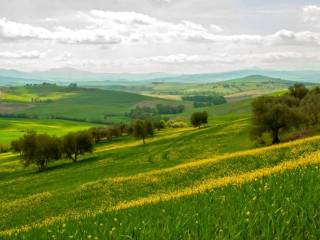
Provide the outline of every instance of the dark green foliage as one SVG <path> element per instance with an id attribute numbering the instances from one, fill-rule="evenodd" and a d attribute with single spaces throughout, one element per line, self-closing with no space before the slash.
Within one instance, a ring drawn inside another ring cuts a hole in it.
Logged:
<path id="1" fill-rule="evenodd" d="M 280 131 L 284 131 L 288 130 L 293 127 L 298 127 L 302 122 L 302 118 L 298 111 L 298 107 L 293 107 L 287 102 L 288 98 L 268 96 L 263 96 L 265 97 L 260 97 L 254 100 L 252 104 L 253 118 L 253 128 L 251 134 L 254 139 L 260 139 L 264 133 L 270 133 L 272 138 L 272 142 L 273 144 L 281 142 L 279 137 Z"/>
<path id="2" fill-rule="evenodd" d="M 42 171 L 46 169 L 50 161 L 56 160 L 60 159 L 62 155 L 61 146 L 61 141 L 59 138 L 47 135 L 48 134 L 39 134 L 39 135 L 35 132 L 29 132 L 21 138 L 11 143 L 12 148 L 15 152 L 19 152 L 22 158 L 22 163 L 23 161 L 24 166 L 28 166 L 32 164 L 38 165 L 39 171 Z"/>
<path id="3" fill-rule="evenodd" d="M 156 109 L 149 107 L 145 107 L 147 106 L 141 107 L 137 106 L 136 108 L 132 109 L 128 115 L 128 116 L 133 119 L 144 119 L 151 118 L 157 115 L 158 114 Z"/>
<path id="4" fill-rule="evenodd" d="M 306 85 L 300 84 L 295 84 L 294 86 L 290 87 L 289 88 L 289 95 L 299 99 L 301 100 L 302 99 L 307 95 L 309 91 L 305 86 Z"/>
<path id="5" fill-rule="evenodd" d="M 166 122 L 165 121 L 160 119 L 161 118 L 156 118 L 158 119 L 154 119 L 153 122 L 154 128 L 158 130 L 159 131 L 162 129 L 164 129 L 166 125 Z"/>
<path id="6" fill-rule="evenodd" d="M 63 152 L 66 156 L 68 158 L 73 160 L 73 162 L 77 162 L 79 154 L 80 155 L 82 155 L 86 153 L 90 153 L 93 151 L 94 145 L 94 140 L 90 132 L 88 131 L 82 131 L 80 132 L 67 134 L 63 139 Z"/>
<path id="7" fill-rule="evenodd" d="M 193 101 L 193 106 L 196 107 L 204 107 L 208 106 L 217 105 L 223 104 L 227 102 L 225 98 L 223 96 L 219 95 L 215 94 L 217 95 L 204 95 L 186 96 L 182 97 L 183 100 L 188 101 Z"/>
<path id="8" fill-rule="evenodd" d="M 309 90 L 302 84 L 296 84 L 288 89 L 288 93 L 281 96 L 274 97 L 276 96 L 261 97 L 254 100 L 252 104 L 253 118 L 253 127 L 251 133 L 252 138 L 263 143 L 264 141 L 262 137 L 264 133 L 269 133 L 272 138 L 272 143 L 280 143 L 279 133 L 290 130 L 292 128 L 297 128 L 301 126 L 308 127 L 313 127 L 319 124 L 320 120 L 320 89 L 319 87 Z"/>
<path id="9" fill-rule="evenodd" d="M 159 114 L 175 114 L 183 112 L 185 108 L 185 106 L 181 104 L 182 105 L 169 105 L 157 104 L 156 107 Z"/>
<path id="10" fill-rule="evenodd" d="M 152 121 L 147 119 L 148 120 L 142 120 L 140 119 L 133 122 L 130 127 L 130 134 L 137 138 L 141 138 L 143 142 L 144 145 L 145 143 L 145 139 L 148 137 L 152 137 L 154 134 L 154 126 Z"/>
<path id="11" fill-rule="evenodd" d="M 319 124 L 320 115 L 320 93 L 317 94 L 317 91 L 313 91 L 313 92 L 308 94 L 307 96 L 303 98 L 300 105 L 301 105 L 301 110 L 304 116 L 305 116 L 306 122 L 307 123 L 314 126 Z"/>
<path id="12" fill-rule="evenodd" d="M 91 128 L 89 131 L 91 134 L 95 142 L 95 143 L 99 143 L 102 140 L 106 140 L 104 139 L 111 140 L 116 137 L 120 137 L 121 136 L 127 132 L 127 125 L 125 124 L 120 124 L 111 127 L 105 128 L 107 127 L 99 127 Z"/>
<path id="13" fill-rule="evenodd" d="M 190 120 L 193 127 L 199 127 L 200 129 L 201 125 L 203 125 L 208 123 L 208 114 L 205 110 L 204 112 L 194 112 L 191 116 Z"/>
<path id="14" fill-rule="evenodd" d="M 136 108 L 132 109 L 131 110 L 127 115 L 131 118 L 134 119 L 153 119 L 158 117 L 160 113 L 161 114 L 175 114 L 180 113 L 184 111 L 185 107 L 184 105 L 170 105 L 158 104 L 157 103 L 156 108 L 144 106 L 142 107 L 137 106 Z"/>

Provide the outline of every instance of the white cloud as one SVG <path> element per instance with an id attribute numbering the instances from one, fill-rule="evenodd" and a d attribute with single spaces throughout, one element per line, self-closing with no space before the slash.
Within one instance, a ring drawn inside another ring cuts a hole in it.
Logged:
<path id="1" fill-rule="evenodd" d="M 7 59 L 37 59 L 42 58 L 45 54 L 46 53 L 41 53 L 37 51 L 32 51 L 24 52 L 26 51 L 11 52 L 5 51 L 7 52 L 0 52 L 0 58 Z"/>
<path id="2" fill-rule="evenodd" d="M 0 18 L 0 38 L 9 39 L 22 39 L 26 38 L 43 39 L 49 39 L 52 37 L 52 33 L 48 30 L 44 28 L 40 27 L 36 27 L 26 24 L 18 23 L 10 21 L 9 22 L 6 18 L 2 18 L 1 20 Z"/>
<path id="3" fill-rule="evenodd" d="M 320 22 L 320 6 L 312 5 L 308 5 L 303 8 L 303 20 L 309 22 Z"/>
<path id="4" fill-rule="evenodd" d="M 270 52 L 268 53 L 246 54 L 227 54 L 205 55 L 190 55 L 182 54 L 163 56 L 158 56 L 135 59 L 136 62 L 151 62 L 163 64 L 207 64 L 211 63 L 230 64 L 249 62 L 253 61 L 257 62 L 272 62 L 292 59 L 296 59 L 309 58 L 309 55 L 308 57 L 296 52 Z"/>
<path id="5" fill-rule="evenodd" d="M 11 40 L 27 39 L 46 40 L 57 41 L 55 42 L 74 44 L 116 44 L 121 42 L 121 38 L 116 35 L 116 33 L 108 31 L 104 31 L 99 29 L 78 29 L 74 30 L 63 27 L 56 27 L 55 30 L 51 31 L 48 29 L 41 27 L 37 27 L 27 24 L 12 22 L 4 18 L 0 20 L 0 39 Z"/>
<path id="6" fill-rule="evenodd" d="M 277 32 L 270 37 L 273 44 L 294 45 L 320 45 L 320 34 L 318 33 L 307 31 L 299 32 L 295 32 L 287 30 L 282 30 Z"/>
<path id="7" fill-rule="evenodd" d="M 220 34 L 223 30 L 222 27 L 211 24 L 208 28 L 200 24 L 188 21 L 183 21 L 175 23 L 160 20 L 141 13 L 131 12 L 115 12 L 96 10 L 92 10 L 88 12 L 78 12 L 75 18 L 83 23 L 78 29 L 73 29 L 63 26 L 58 26 L 50 30 L 46 28 L 13 22 L 6 19 L 0 19 L 0 39 L 28 39 L 49 40 L 66 44 L 96 44 L 101 45 L 126 43 L 124 44 L 145 43 L 169 43 L 182 41 L 188 42 L 233 44 L 274 45 L 320 45 L 320 34 L 308 31 L 296 32 L 286 30 L 282 30 L 270 35 L 252 35 L 246 34 L 226 35 Z"/>
<path id="8" fill-rule="evenodd" d="M 210 28 L 213 32 L 218 33 L 225 31 L 224 30 L 222 27 L 217 25 L 212 24 L 211 23 Z"/>

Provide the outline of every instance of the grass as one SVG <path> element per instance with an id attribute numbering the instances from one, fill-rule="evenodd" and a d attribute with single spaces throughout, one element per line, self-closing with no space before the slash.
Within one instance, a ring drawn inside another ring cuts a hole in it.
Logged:
<path id="1" fill-rule="evenodd" d="M 186 148 L 183 139 L 196 139 L 194 144 L 206 141 L 200 140 L 208 136 L 213 136 L 208 131 L 218 132 L 216 129 L 227 130 L 217 125 L 200 131 L 191 129 L 173 130 L 161 134 L 144 146 L 138 145 L 135 140 L 125 139 L 113 144 L 102 144 L 97 148 L 97 152 L 91 156 L 85 157 L 80 163 L 75 165 L 67 162 L 56 164 L 47 173 L 35 174 L 33 168 L 22 169 L 17 160 L 16 156 L 8 154 L 1 157 L 1 194 L 0 205 L 5 207 L 0 208 L 1 222 L 0 232 L 10 229 L 23 228 L 30 230 L 37 232 L 38 226 L 47 230 L 47 226 L 40 225 L 49 222 L 50 228 L 60 224 L 61 219 L 67 223 L 77 216 L 83 217 L 90 213 L 93 218 L 106 211 L 127 204 L 156 196 L 164 199 L 168 196 L 173 196 L 189 189 L 196 189 L 203 184 L 234 176 L 240 176 L 267 169 L 272 168 L 281 170 L 290 161 L 294 168 L 300 166 L 298 159 L 316 154 L 320 143 L 318 137 L 260 149 L 246 150 L 252 145 L 242 146 L 242 152 L 234 146 L 233 150 L 229 147 L 216 148 L 221 151 L 211 150 L 200 154 L 207 146 L 198 151 L 191 148 Z M 228 135 L 237 135 L 232 126 L 235 122 L 231 122 L 224 127 L 231 129 Z M 173 154 L 163 154 L 163 149 L 174 150 L 178 157 Z M 168 142 L 173 143 L 177 141 L 177 145 L 169 146 Z M 239 143 L 244 140 L 240 137 Z M 238 124 L 236 128 L 242 128 Z M 236 144 L 236 136 L 233 140 Z M 213 147 L 216 143 L 211 142 Z M 61 234 L 61 238 L 66 236 Z M 90 229 L 91 224 L 86 231 Z M 31 229 L 27 228 L 31 225 Z"/>
<path id="2" fill-rule="evenodd" d="M 258 237 L 266 239 L 319 239 L 320 220 L 319 216 L 320 180 L 320 136 L 316 136 L 268 147 L 256 148 L 249 138 L 250 120 L 250 99 L 223 105 L 200 109 L 209 111 L 210 121 L 207 127 L 199 129 L 190 128 L 166 129 L 156 133 L 155 137 L 147 140 L 147 144 L 143 145 L 141 141 L 128 136 L 121 137 L 111 142 L 106 141 L 98 144 L 93 154 L 83 156 L 79 163 L 75 164 L 66 160 L 52 163 L 47 171 L 38 174 L 34 165 L 27 168 L 22 167 L 17 155 L 10 153 L 0 154 L 0 239 L 214 239 L 253 239 Z M 11 133 L 19 134 L 27 127 L 59 135 L 74 128 L 86 128 L 85 124 L 66 121 L 10 119 L 1 121 L 3 139 Z M 188 109 L 175 117 L 187 121 L 192 111 Z M 52 102 L 67 101 L 67 98 Z"/>
<path id="3" fill-rule="evenodd" d="M 16 239 L 26 238 L 31 239 L 39 238 L 46 239 L 153 239 L 252 239 L 258 238 L 265 239 L 319 239 L 320 235 L 319 228 L 320 222 L 318 201 L 320 197 L 320 175 L 319 165 L 315 165 L 284 172 L 241 185 L 232 185 L 172 201 L 161 202 L 154 205 L 147 204 L 139 207 L 132 208 L 101 214 L 94 217 L 85 217 L 75 220 L 61 222 L 48 227 L 36 228 L 27 233 L 17 234 Z"/>
<path id="4" fill-rule="evenodd" d="M 123 91 L 132 91 L 148 95 L 161 96 L 168 99 L 168 96 L 175 97 L 179 97 L 185 95 L 196 95 L 217 93 L 226 96 L 230 102 L 244 98 L 249 98 L 285 89 L 294 84 L 296 82 L 256 75 L 254 76 L 249 76 L 242 78 L 225 81 L 222 81 L 210 83 L 201 83 L 169 82 L 161 82 L 145 84 L 138 84 L 134 86 L 119 86 L 117 87 Z M 106 86 L 112 89 L 118 89 L 113 86 Z"/>
<path id="5" fill-rule="evenodd" d="M 29 116 L 36 116 L 40 118 L 58 118 L 97 122 L 101 121 L 111 123 L 126 122 L 130 119 L 124 114 L 129 112 L 129 110 L 137 105 L 150 105 L 154 106 L 159 103 L 170 104 L 176 104 L 180 101 L 162 99 L 153 97 L 145 96 L 133 93 L 96 89 L 73 88 L 65 87 L 49 84 L 44 84 L 40 85 L 36 85 L 20 87 L 2 88 L 0 96 L 2 102 L 0 106 L 5 111 L 8 104 L 12 107 L 2 113 L 8 113 L 25 114 Z M 31 98 L 40 100 L 43 102 L 32 103 Z M 18 108 L 14 109 L 15 105 Z"/>
<path id="6" fill-rule="evenodd" d="M 71 131 L 78 131 L 90 128 L 90 127 L 94 126 L 93 124 L 59 120 L 22 119 L 0 118 L 0 144 L 8 145 L 13 140 L 17 139 L 23 135 L 29 130 L 35 130 L 40 133 L 46 133 L 52 135 L 61 136 Z"/>

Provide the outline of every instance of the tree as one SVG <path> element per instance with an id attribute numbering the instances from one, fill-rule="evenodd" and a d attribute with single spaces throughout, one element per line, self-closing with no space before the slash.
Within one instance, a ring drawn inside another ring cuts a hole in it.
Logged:
<path id="1" fill-rule="evenodd" d="M 58 138 L 50 136 L 46 134 L 41 134 L 37 136 L 36 141 L 36 145 L 35 162 L 38 166 L 40 171 L 41 171 L 47 168 L 49 162 L 54 160 L 58 160 L 60 159 L 62 154 L 61 147 L 61 140 Z"/>
<path id="2" fill-rule="evenodd" d="M 19 140 L 13 140 L 11 143 L 11 147 L 12 151 L 20 154 L 21 157 L 22 155 L 22 143 L 21 139 L 17 139 Z"/>
<path id="3" fill-rule="evenodd" d="M 53 137 L 46 134 L 41 134 L 39 135 L 35 132 L 29 132 L 21 138 L 11 143 L 12 149 L 17 152 L 19 152 L 22 158 L 22 163 L 26 166 L 33 164 L 37 165 L 40 172 L 46 169 L 50 161 L 57 160 L 61 158 L 61 142 L 59 138 Z"/>
<path id="4" fill-rule="evenodd" d="M 145 139 L 148 137 L 152 137 L 154 134 L 154 128 L 153 124 L 151 120 L 136 120 L 131 124 L 131 128 L 130 131 L 134 137 L 139 138 L 141 138 L 143 142 L 144 145 L 145 143 Z"/>
<path id="5" fill-rule="evenodd" d="M 190 120 L 193 127 L 199 127 L 200 129 L 201 125 L 209 123 L 208 122 L 208 114 L 205 110 L 204 112 L 194 112 L 191 116 Z"/>
<path id="6" fill-rule="evenodd" d="M 308 93 L 309 91 L 305 86 L 305 85 L 299 83 L 289 88 L 289 95 L 299 99 L 300 100 L 304 98 Z"/>
<path id="7" fill-rule="evenodd" d="M 99 127 L 95 127 L 93 128 L 92 128 L 89 130 L 92 136 L 96 143 L 100 142 L 105 136 L 104 132 L 105 130 L 105 128 Z"/>
<path id="8" fill-rule="evenodd" d="M 279 132 L 283 130 L 287 130 L 293 127 L 298 127 L 301 123 L 301 117 L 298 113 L 297 108 L 291 108 L 286 104 L 282 97 L 271 97 L 260 97 L 254 100 L 252 104 L 253 118 L 253 128 L 251 132 L 251 136 L 255 139 L 258 139 L 262 137 L 263 133 L 270 133 L 272 138 L 272 143 L 275 144 L 280 142 Z"/>
<path id="9" fill-rule="evenodd" d="M 301 102 L 301 110 L 306 119 L 306 122 L 311 125 L 315 125 L 319 124 L 320 116 L 320 94 L 308 94 Z"/>
<path id="10" fill-rule="evenodd" d="M 160 119 L 161 118 L 155 118 L 157 119 L 153 119 L 153 123 L 155 130 L 156 128 L 159 132 L 161 129 L 164 129 L 166 124 L 165 121 Z"/>
<path id="11" fill-rule="evenodd" d="M 94 140 L 92 136 L 89 131 L 81 131 L 83 132 L 71 133 L 67 134 L 63 139 L 63 152 L 66 156 L 67 158 L 72 159 L 73 162 L 77 162 L 78 158 L 79 155 L 83 155 L 83 154 L 92 152 L 94 147 Z"/>

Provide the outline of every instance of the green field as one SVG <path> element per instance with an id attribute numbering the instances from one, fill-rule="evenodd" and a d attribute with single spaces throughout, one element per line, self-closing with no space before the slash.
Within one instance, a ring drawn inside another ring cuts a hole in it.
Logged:
<path id="1" fill-rule="evenodd" d="M 17 139 L 30 130 L 34 130 L 40 133 L 47 133 L 51 135 L 61 136 L 69 132 L 73 132 L 82 130 L 87 129 L 95 125 L 92 124 L 60 120 L 49 120 L 27 119 L 22 119 L 2 118 L 0 121 L 0 144 L 8 145 L 11 141 Z"/>
<path id="2" fill-rule="evenodd" d="M 22 168 L 16 155 L 9 153 L 0 155 L 0 217 L 0 235 L 4 239 L 64 239 L 68 238 L 83 239 L 118 239 L 123 237 L 131 239 L 174 239 L 211 239 L 213 234 L 221 239 L 233 236 L 238 239 L 250 238 L 263 233 L 266 238 L 276 235 L 291 238 L 300 238 L 307 235 L 317 239 L 319 219 L 311 214 L 320 210 L 315 203 L 319 198 L 315 189 L 319 188 L 319 157 L 320 138 L 316 137 L 269 147 L 255 149 L 248 135 L 250 123 L 249 102 L 245 101 L 212 108 L 211 120 L 208 127 L 199 130 L 191 128 L 161 130 L 153 139 L 148 139 L 146 145 L 142 145 L 140 140 L 124 137 L 114 141 L 100 143 L 93 154 L 84 156 L 80 162 L 75 165 L 66 160 L 51 165 L 48 171 L 36 174 L 36 167 Z M 299 202 L 301 193 L 307 197 L 305 201 Z M 159 236 L 159 228 L 163 229 L 163 234 Z M 266 215 L 270 211 L 274 214 Z M 180 118 L 187 117 L 181 114 Z M 292 228 L 296 230 L 287 232 Z"/>
<path id="3" fill-rule="evenodd" d="M 229 101 L 233 101 L 241 99 L 250 98 L 273 92 L 285 90 L 296 82 L 263 76 L 254 75 L 242 78 L 212 83 L 201 83 L 169 82 L 156 82 L 145 84 L 139 84 L 131 86 L 117 85 L 103 86 L 107 89 L 140 93 L 147 95 L 158 96 L 162 96 L 169 99 L 174 96 L 193 95 L 204 95 L 216 93 L 225 96 Z"/>
<path id="4" fill-rule="evenodd" d="M 58 86 L 51 84 L 43 84 L 39 85 L 35 85 L 19 87 L 3 88 L 0 91 L 0 113 L 23 114 L 27 116 L 47 119 L 52 118 L 93 122 L 116 123 L 129 121 L 126 115 L 131 109 L 138 105 L 149 105 L 154 106 L 159 103 L 170 104 L 176 104 L 181 102 L 179 101 L 162 99 L 131 93 L 117 91 L 94 89 L 74 88 Z M 32 102 L 32 99 L 36 99 L 38 102 Z"/>
<path id="5" fill-rule="evenodd" d="M 0 239 L 214 239 L 253 239 L 258 236 L 264 239 L 319 239 L 320 215 L 319 201 L 320 197 L 320 135 L 271 146 L 259 147 L 250 140 L 249 133 L 251 126 L 251 98 L 211 107 L 200 108 L 209 112 L 209 123 L 200 129 L 188 127 L 174 129 L 168 128 L 156 132 L 155 136 L 147 139 L 144 146 L 141 141 L 126 135 L 111 141 L 106 140 L 97 144 L 93 153 L 82 156 L 78 164 L 65 160 L 50 163 L 48 170 L 39 173 L 36 166 L 23 167 L 17 154 L 11 152 L 0 154 Z M 40 103 L 23 111 L 35 111 L 42 114 L 43 119 L 0 119 L 0 143 L 6 144 L 25 133 L 29 129 L 61 136 L 70 131 L 76 131 L 88 128 L 93 124 L 61 120 L 45 119 L 46 115 L 61 110 L 62 105 L 70 109 L 87 109 L 83 112 L 70 112 L 77 117 L 91 116 L 96 112 L 104 114 L 101 103 L 92 106 L 92 100 L 106 98 L 106 92 L 110 98 L 104 104 L 115 112 L 128 109 L 134 102 L 146 104 L 153 104 L 162 101 L 157 98 L 145 97 L 141 95 L 100 90 L 82 90 L 73 96 L 60 94 L 60 98 L 48 103 Z M 194 109 L 188 108 L 184 112 L 169 117 L 187 122 Z M 52 93 L 46 92 L 41 95 L 45 98 Z M 122 98 L 117 99 L 111 98 L 112 94 Z M 23 105 L 26 100 L 21 100 Z"/>

